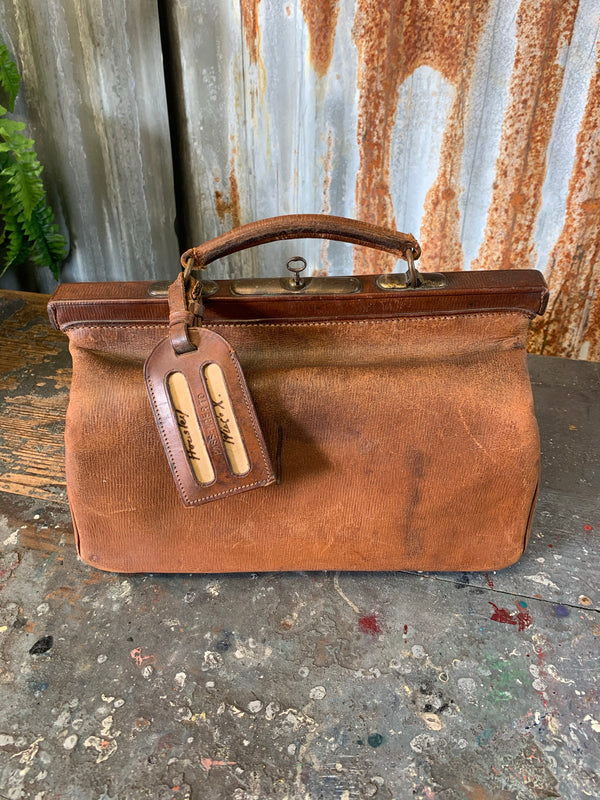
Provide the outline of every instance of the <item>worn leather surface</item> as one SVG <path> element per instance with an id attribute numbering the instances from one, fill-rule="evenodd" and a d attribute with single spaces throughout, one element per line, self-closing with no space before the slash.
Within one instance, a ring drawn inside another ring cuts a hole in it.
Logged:
<path id="1" fill-rule="evenodd" d="M 526 543 L 538 481 L 539 443 L 525 356 L 525 339 L 531 310 L 521 310 L 520 297 L 527 296 L 541 308 L 545 294 L 544 284 L 533 272 L 513 291 L 486 289 L 485 298 L 516 296 L 516 309 L 481 310 L 480 294 L 458 292 L 458 311 L 426 313 L 435 307 L 434 297 L 403 300 L 388 297 L 373 319 L 363 297 L 364 318 L 349 319 L 349 302 L 335 306 L 339 319 L 317 317 L 316 311 L 330 301 L 309 299 L 305 318 L 285 317 L 282 304 L 273 304 L 274 315 L 253 321 L 210 320 L 209 325 L 234 346 L 247 379 L 278 483 L 194 508 L 183 506 L 164 453 L 144 383 L 143 365 L 150 352 L 168 333 L 165 306 L 138 298 L 134 321 L 126 315 L 132 303 L 127 287 L 108 287 L 120 311 L 95 319 L 94 289 L 58 290 L 49 310 L 69 334 L 74 370 L 66 427 L 67 486 L 81 558 L 100 568 L 125 572 L 215 572 L 324 569 L 371 570 L 407 569 L 494 570 L 518 560 Z M 236 317 L 243 320 L 247 301 L 235 301 Z M 299 297 L 286 307 L 297 315 Z M 438 306 L 453 300 L 438 293 Z M 422 304 L 408 312 L 405 303 Z M 220 308 L 232 310 L 228 298 Z"/>
<path id="2" fill-rule="evenodd" d="M 218 281 L 218 292 L 205 300 L 205 320 L 224 320 L 355 319 L 384 318 L 403 315 L 443 315 L 447 313 L 518 309 L 534 314 L 544 312 L 549 294 L 543 276 L 537 270 L 512 270 L 446 273 L 447 285 L 444 289 L 426 289 L 385 292 L 376 286 L 376 275 L 361 275 L 362 292 L 350 295 L 311 296 L 296 294 L 268 297 L 243 297 L 231 295 L 231 281 Z M 148 294 L 153 282 L 96 283 L 59 284 L 51 299 L 48 308 L 51 321 L 55 327 L 65 330 L 71 325 L 95 320 L 106 323 L 130 321 L 166 323 L 169 318 L 168 297 L 152 297 Z"/>
<path id="3" fill-rule="evenodd" d="M 340 296 L 235 297 L 227 280 L 203 306 L 194 289 L 179 277 L 170 287 L 168 300 L 149 296 L 149 284 L 59 286 L 48 307 L 51 320 L 69 335 L 74 373 L 66 425 L 67 486 L 81 558 L 103 569 L 128 572 L 216 572 L 281 570 L 498 569 L 517 560 L 526 545 L 539 481 L 539 440 L 526 364 L 525 343 L 529 319 L 546 308 L 547 289 L 541 274 L 527 270 L 448 274 L 445 288 L 384 292 L 372 276 L 362 276 L 360 293 Z M 176 355 L 190 357 L 207 327 L 222 335 L 239 355 L 277 483 L 194 507 L 184 505 L 164 454 L 144 380 L 144 362 L 160 341 Z M 409 247 L 417 259 L 421 250 L 412 236 L 353 221 L 319 215 L 295 215 L 246 225 L 183 254 L 181 265 L 203 267 L 223 255 L 276 239 L 311 237 L 337 239 L 406 256 Z M 202 335 L 193 330 L 200 316 L 204 319 Z"/>
<path id="4" fill-rule="evenodd" d="M 181 272 L 169 287 L 168 292 L 169 314 L 169 339 L 175 352 L 179 354 L 192 351 L 196 349 L 189 336 L 189 327 L 202 321 L 204 314 L 204 306 L 189 296 Z M 198 282 L 194 280 L 194 285 L 199 286 Z"/>
<path id="5" fill-rule="evenodd" d="M 278 240 L 310 238 L 320 238 L 367 246 L 394 254 L 400 258 L 405 258 L 406 248 L 413 250 L 414 258 L 418 259 L 421 253 L 421 248 L 414 236 L 380 227 L 367 222 L 329 215 L 317 214 L 297 214 L 268 218 L 237 227 L 199 246 L 184 252 L 181 258 L 182 267 L 186 267 L 190 258 L 195 268 L 203 268 L 215 260 L 243 249 Z"/>

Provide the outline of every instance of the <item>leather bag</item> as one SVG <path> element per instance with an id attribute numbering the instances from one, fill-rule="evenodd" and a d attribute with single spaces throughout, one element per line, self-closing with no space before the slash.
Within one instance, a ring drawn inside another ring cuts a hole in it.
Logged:
<path id="1" fill-rule="evenodd" d="M 414 267 L 421 250 L 414 237 L 361 222 L 323 215 L 292 215 L 245 225 L 183 254 L 181 271 L 170 287 L 148 282 L 61 284 L 47 306 L 52 323 L 69 336 L 73 376 L 65 433 L 67 489 L 79 555 L 90 565 L 117 572 L 233 572 L 289 570 L 496 570 L 517 561 L 527 544 L 539 481 L 539 440 L 526 361 L 526 338 L 530 319 L 545 310 L 548 290 L 541 274 L 533 270 L 421 273 Z M 270 241 L 306 237 L 338 240 L 387 252 L 408 261 L 408 272 L 340 277 L 302 276 L 302 258 L 291 259 L 289 277 L 211 281 L 198 272 L 220 257 Z"/>

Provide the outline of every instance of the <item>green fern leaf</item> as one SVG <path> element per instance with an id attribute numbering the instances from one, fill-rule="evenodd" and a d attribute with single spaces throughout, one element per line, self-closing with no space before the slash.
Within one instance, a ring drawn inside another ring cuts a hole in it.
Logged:
<path id="1" fill-rule="evenodd" d="M 26 138 L 22 133 L 16 133 L 6 137 L 4 142 L 0 142 L 0 151 L 11 152 L 13 156 L 17 158 L 22 154 L 32 149 L 34 144 L 33 140 Z M 2 120 L 0 120 L 0 137 L 2 134 Z"/>
<path id="2" fill-rule="evenodd" d="M 10 266 L 17 260 L 23 249 L 24 243 L 24 238 L 22 229 L 16 216 L 5 218 L 5 230 L 8 240 L 6 251 L 6 267 Z"/>
<path id="3" fill-rule="evenodd" d="M 12 265 L 16 263 L 21 263 L 26 260 L 29 256 L 30 245 L 24 235 L 22 227 L 16 215 L 9 215 L 4 213 L 4 229 L 0 238 L 0 276 Z"/>
<path id="4" fill-rule="evenodd" d="M 7 181 L 1 179 L 1 170 L 0 172 L 0 209 L 2 221 L 12 216 L 17 216 L 21 210 L 19 204 L 12 195 L 11 188 Z M 13 162 L 4 154 L 0 153 L 0 162 L 2 165 L 2 172 L 5 165 L 4 161 L 9 164 Z"/>
<path id="5" fill-rule="evenodd" d="M 23 211 L 18 218 L 31 244 L 31 251 L 30 256 L 36 265 L 49 267 L 58 281 L 60 265 L 65 258 L 67 253 L 67 246 L 66 241 L 59 231 L 54 219 L 53 211 L 46 204 L 45 196 L 34 210 L 30 218 L 26 218 Z"/>
<path id="6" fill-rule="evenodd" d="M 14 205 L 14 200 L 12 197 L 11 191 L 7 181 L 0 179 L 0 207 L 3 211 L 10 210 L 11 206 Z M 0 177 L 5 169 L 9 167 L 12 163 L 12 159 L 10 155 L 0 151 Z"/>
<path id="7" fill-rule="evenodd" d="M 8 105 L 11 112 L 14 110 L 14 104 L 19 90 L 20 82 L 20 77 L 16 65 L 12 60 L 7 46 L 0 42 L 0 85 L 4 88 L 8 95 Z"/>
<path id="8" fill-rule="evenodd" d="M 13 264 L 20 263 L 27 258 L 28 244 L 18 217 L 21 210 L 12 194 L 9 184 L 0 178 L 0 215 L 2 222 L 2 233 L 0 237 L 0 276 Z M 0 154 L 3 160 L 8 157 L 4 154 Z"/>
<path id="9" fill-rule="evenodd" d="M 0 135 L 6 140 L 10 137 L 17 133 L 25 129 L 25 123 L 17 121 L 8 119 L 4 117 L 0 119 Z"/>
<path id="10" fill-rule="evenodd" d="M 26 217 L 30 218 L 33 210 L 44 196 L 44 190 L 40 175 L 42 168 L 32 152 L 27 151 L 0 173 L 0 178 L 7 180 L 12 189 L 12 193 L 21 206 Z"/>

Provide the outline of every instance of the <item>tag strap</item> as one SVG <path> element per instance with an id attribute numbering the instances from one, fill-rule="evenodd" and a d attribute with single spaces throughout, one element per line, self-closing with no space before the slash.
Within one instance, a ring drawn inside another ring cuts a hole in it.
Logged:
<path id="1" fill-rule="evenodd" d="M 188 291 L 186 291 L 186 282 L 182 271 L 169 288 L 168 296 L 170 313 L 169 318 L 169 337 L 175 353 L 182 354 L 196 349 L 189 336 L 189 327 L 196 325 L 201 321 L 204 313 L 204 306 L 195 299 L 188 300 Z M 199 282 L 190 277 L 190 284 L 189 293 L 192 297 Z"/>

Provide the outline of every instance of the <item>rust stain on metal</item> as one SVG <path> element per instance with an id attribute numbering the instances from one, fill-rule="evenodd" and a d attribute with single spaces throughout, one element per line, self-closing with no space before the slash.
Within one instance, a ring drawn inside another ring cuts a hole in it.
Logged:
<path id="1" fill-rule="evenodd" d="M 321 209 L 321 213 L 327 214 L 331 214 L 331 205 L 330 192 L 334 142 L 332 129 L 328 128 L 326 152 L 322 160 L 323 168 L 323 196 Z"/>
<path id="2" fill-rule="evenodd" d="M 483 243 L 472 265 L 474 269 L 522 268 L 532 266 L 535 260 L 534 224 L 542 202 L 541 192 L 545 176 L 547 152 L 560 95 L 564 71 L 559 58 L 560 51 L 570 43 L 578 7 L 578 0 L 544 0 L 534 3 L 522 0 L 517 19 L 517 46 L 510 88 L 510 100 L 504 120 L 496 173 Z"/>
<path id="3" fill-rule="evenodd" d="M 529 346 L 531 351 L 544 354 L 600 360 L 600 133 L 600 44 L 598 44 L 596 70 L 591 79 L 581 126 L 578 133 L 574 167 L 570 178 L 564 226 L 551 255 L 547 275 L 550 291 L 550 303 L 545 316 L 533 323 Z"/>
<path id="4" fill-rule="evenodd" d="M 327 72 L 332 59 L 339 8 L 339 0 L 301 0 L 301 7 L 309 33 L 310 44 L 309 49 L 310 61 L 316 73 L 321 77 Z"/>
<path id="5" fill-rule="evenodd" d="M 261 37 L 259 22 L 259 8 L 260 0 L 241 0 L 240 4 L 242 25 L 244 33 L 244 38 L 249 64 L 257 68 L 257 82 L 247 74 L 243 80 L 247 94 L 248 109 L 254 126 L 256 126 L 258 110 L 261 103 L 266 114 L 267 130 L 267 145 L 269 134 L 268 129 L 269 125 L 265 102 L 266 84 L 266 70 L 262 59 L 260 55 Z M 236 105 L 241 108 L 241 98 L 236 97 Z"/>
<path id="6" fill-rule="evenodd" d="M 240 6 L 242 23 L 246 43 L 251 63 L 257 64 L 259 60 L 260 32 L 258 22 L 258 7 L 261 0 L 241 0 Z"/>
<path id="7" fill-rule="evenodd" d="M 321 213 L 326 214 L 331 214 L 331 203 L 330 192 L 334 141 L 333 132 L 330 127 L 328 131 L 326 152 L 322 160 L 323 168 L 323 181 Z M 329 240 L 323 240 L 320 250 L 320 265 L 312 271 L 313 276 L 324 276 L 328 275 L 331 264 L 328 257 Z"/>
<path id="8" fill-rule="evenodd" d="M 459 201 L 462 158 L 465 143 L 464 132 L 464 118 L 469 87 L 474 75 L 476 55 L 479 41 L 489 15 L 490 1 L 469 4 L 464 2 L 457 4 L 440 36 L 445 36 L 445 40 L 437 41 L 436 48 L 437 64 L 444 77 L 454 85 L 455 91 L 454 100 L 447 119 L 440 150 L 440 162 L 436 178 L 426 195 L 420 237 L 424 253 L 420 265 L 425 271 L 458 270 L 464 267 L 464 255 L 461 242 Z M 429 66 L 436 67 L 432 61 Z"/>
<path id="9" fill-rule="evenodd" d="M 231 219 L 231 226 L 235 228 L 241 226 L 241 204 L 238 183 L 234 163 L 231 163 L 229 178 L 229 194 L 227 198 L 221 190 L 215 190 L 215 205 L 217 213 L 223 223 L 227 214 Z"/>
<path id="10" fill-rule="evenodd" d="M 358 0 L 353 32 L 358 51 L 358 123 L 357 136 L 360 158 L 356 187 L 357 213 L 360 219 L 395 228 L 396 224 L 390 192 L 390 163 L 391 145 L 399 88 L 406 78 L 420 66 L 428 65 L 437 70 L 456 87 L 456 98 L 444 136 L 440 170 L 426 200 L 426 223 L 422 232 L 425 255 L 422 266 L 434 270 L 442 259 L 459 267 L 463 260 L 459 234 L 458 181 L 463 145 L 462 121 L 464 98 L 473 69 L 478 40 L 488 15 L 491 0 L 458 0 L 405 3 L 399 0 L 383 5 L 375 4 L 367 0 Z M 369 251 L 356 250 L 355 273 L 394 269 L 394 260 Z"/>
<path id="11" fill-rule="evenodd" d="M 400 2 L 380 5 L 365 0 L 358 0 L 352 33 L 358 50 L 358 112 L 357 137 L 360 159 L 356 183 L 357 218 L 395 229 L 395 219 L 390 192 L 390 155 L 392 134 L 399 87 L 409 71 L 410 54 L 404 50 L 405 16 L 399 13 Z M 359 248 L 355 250 L 354 272 L 375 272 L 382 269 L 393 269 L 394 259 Z"/>

